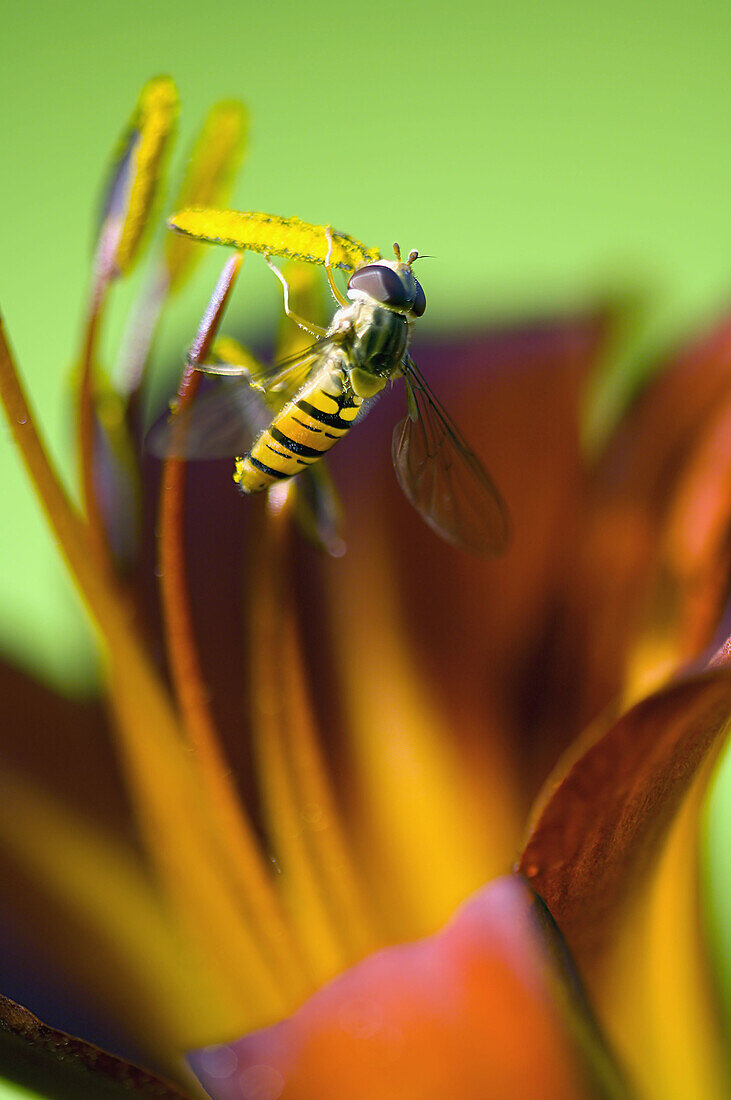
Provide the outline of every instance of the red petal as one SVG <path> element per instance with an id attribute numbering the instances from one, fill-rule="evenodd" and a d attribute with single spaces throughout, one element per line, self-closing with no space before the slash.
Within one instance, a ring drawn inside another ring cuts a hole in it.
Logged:
<path id="1" fill-rule="evenodd" d="M 622 692 L 632 651 L 654 637 L 666 642 L 674 657 L 674 667 L 697 656 L 708 645 L 722 606 L 722 590 L 729 563 L 722 544 L 728 515 L 728 494 L 724 492 L 728 466 L 729 437 L 718 414 L 731 393 L 731 321 L 726 321 L 710 334 L 677 354 L 640 394 L 599 461 L 592 481 L 581 541 L 581 553 L 567 573 L 565 597 L 571 622 L 577 622 L 583 641 L 579 674 L 584 685 L 586 719 L 596 714 L 613 694 Z"/>
<path id="2" fill-rule="evenodd" d="M 473 897 L 440 933 L 412 944 L 385 949 L 364 960 L 316 993 L 287 1021 L 223 1046 L 195 1052 L 190 1060 L 204 1085 L 216 1100 L 383 1100 L 505 1100 L 509 1097 L 568 1098 L 584 1096 L 589 1046 L 606 1074 L 613 1072 L 567 977 L 556 932 L 524 879 L 510 877 L 497 880 Z M 580 1053 L 576 1036 L 581 1030 L 586 1045 Z"/>
<path id="3" fill-rule="evenodd" d="M 731 386 L 726 401 L 709 420 L 679 482 L 667 523 L 665 543 L 665 561 L 679 592 L 678 629 L 680 651 L 690 659 L 706 646 L 717 624 L 719 612 L 729 583 L 729 561 L 728 546 L 731 535 Z"/>
<path id="4" fill-rule="evenodd" d="M 620 719 L 573 766 L 552 793 L 540 814 L 520 860 L 520 870 L 527 875 L 559 924 L 580 966 L 594 959 L 605 944 L 635 886 L 656 859 L 670 823 L 702 762 L 717 742 L 731 715 L 731 671 L 721 666 L 708 674 L 674 685 L 643 700 Z"/>
<path id="5" fill-rule="evenodd" d="M 629 412 L 602 459 L 598 480 L 606 492 L 615 492 L 640 502 L 657 514 L 666 504 L 667 494 L 686 459 L 688 450 L 709 418 L 713 417 L 720 401 L 727 397 L 731 383 L 731 319 L 726 319 L 702 339 L 693 341 L 670 361 L 661 373 L 652 379 Z"/>

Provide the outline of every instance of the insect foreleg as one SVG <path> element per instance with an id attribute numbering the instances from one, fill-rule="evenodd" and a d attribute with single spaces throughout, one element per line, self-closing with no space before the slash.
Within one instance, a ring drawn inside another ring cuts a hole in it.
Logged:
<path id="1" fill-rule="evenodd" d="M 195 362 L 195 369 L 203 373 L 221 376 L 251 379 L 251 371 L 246 367 L 237 364 L 227 363 L 201 363 Z"/>
<path id="2" fill-rule="evenodd" d="M 325 261 L 325 269 L 330 289 L 336 302 L 342 307 L 347 307 L 351 304 L 347 298 L 342 294 L 334 280 L 333 269 L 330 262 L 334 245 L 331 227 L 327 226 L 325 230 L 328 244 L 328 250 Z"/>
<path id="3" fill-rule="evenodd" d="M 284 310 L 287 317 L 309 334 L 319 338 L 325 335 L 327 330 L 311 323 L 300 317 L 289 308 L 289 286 L 286 279 L 283 274 L 279 269 L 271 260 L 268 254 L 264 256 L 265 260 L 267 264 L 281 282 L 283 289 Z"/>

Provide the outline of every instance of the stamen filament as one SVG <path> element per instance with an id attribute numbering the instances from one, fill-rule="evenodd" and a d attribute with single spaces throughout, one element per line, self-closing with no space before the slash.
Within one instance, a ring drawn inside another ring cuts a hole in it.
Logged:
<path id="1" fill-rule="evenodd" d="M 90 538 L 100 563 L 107 569 L 111 569 L 111 554 L 94 482 L 94 449 L 95 417 L 94 390 L 98 338 L 110 283 L 108 267 L 97 262 L 93 276 L 82 340 L 76 410 L 77 456 L 83 507 L 88 521 Z"/>
<path id="2" fill-rule="evenodd" d="M 183 525 L 186 462 L 170 458 L 164 464 L 161 486 L 159 522 L 159 567 L 165 632 L 173 684 L 188 738 L 195 751 L 191 761 L 209 798 L 215 818 L 217 839 L 232 884 L 269 964 L 289 998 L 303 993 L 303 967 L 282 912 L 254 831 L 244 812 L 221 747 L 207 701 L 207 694 L 196 648 L 187 593 Z M 200 375 L 194 364 L 204 360 L 212 342 L 243 259 L 239 253 L 225 265 L 192 349 L 178 389 L 177 408 L 179 412 L 191 404 L 199 387 Z"/>

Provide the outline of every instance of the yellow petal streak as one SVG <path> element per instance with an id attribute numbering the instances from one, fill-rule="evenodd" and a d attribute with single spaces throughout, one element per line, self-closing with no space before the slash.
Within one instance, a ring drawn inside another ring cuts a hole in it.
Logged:
<path id="1" fill-rule="evenodd" d="M 647 1100 L 713 1100 L 731 1094 L 731 1083 L 724 1039 L 713 1011 L 714 999 L 699 916 L 698 834 L 700 809 L 709 778 L 710 764 L 703 769 L 674 823 L 665 851 L 652 878 L 628 914 L 612 955 L 603 961 L 602 973 L 592 982 L 600 1018 L 638 1086 L 638 1093 Z"/>
<path id="2" fill-rule="evenodd" d="M 227 200 L 243 154 L 248 122 L 248 116 L 242 104 L 236 101 L 225 101 L 215 105 L 208 114 L 194 148 L 175 206 L 179 208 L 217 204 Z M 181 235 L 167 235 L 165 250 L 170 289 L 175 291 L 189 274 L 197 257 L 202 252 L 193 241 Z"/>
<path id="3" fill-rule="evenodd" d="M 497 761 L 494 772 L 471 766 L 460 755 L 459 734 L 431 694 L 429 684 L 410 658 L 409 642 L 398 620 L 399 599 L 389 568 L 389 547 L 371 532 L 368 543 L 359 542 L 357 578 L 350 574 L 347 557 L 332 567 L 341 583 L 334 586 L 333 616 L 336 636 L 342 639 L 337 651 L 348 709 L 344 722 L 352 737 L 353 770 L 357 787 L 348 804 L 357 809 L 356 827 L 362 861 L 368 866 L 371 892 L 378 898 L 390 941 L 413 938 L 429 933 L 441 925 L 460 902 L 493 875 L 505 870 L 515 849 L 519 817 L 504 777 L 509 771 Z M 359 527 L 359 541 L 364 538 L 364 526 Z"/>
<path id="4" fill-rule="evenodd" d="M 259 541 L 260 556 L 253 596 L 253 637 L 252 676 L 254 744 L 261 780 L 260 784 L 269 831 L 281 872 L 281 891 L 289 910 L 291 923 L 306 954 L 314 988 L 379 943 L 368 917 L 360 885 L 349 856 L 316 736 L 290 594 L 286 591 L 285 544 L 287 538 L 289 486 L 277 486 L 264 538 Z"/>
<path id="5" fill-rule="evenodd" d="M 168 221 L 171 228 L 196 240 L 229 246 L 311 263 L 325 264 L 329 249 L 326 226 L 309 224 L 296 217 L 289 218 L 258 212 L 193 208 L 178 212 Z M 331 257 L 331 266 L 349 270 L 378 258 L 379 253 L 344 233 L 332 230 L 333 247 Z"/>
<path id="6" fill-rule="evenodd" d="M 150 81 L 143 89 L 130 127 L 136 133 L 125 217 L 116 251 L 116 265 L 121 272 L 126 272 L 134 261 L 154 198 L 170 136 L 177 117 L 178 101 L 175 84 L 169 77 L 161 76 Z"/>
<path id="7" fill-rule="evenodd" d="M 150 1050 L 176 1052 L 207 1035 L 210 1041 L 219 1036 L 237 1012 L 235 1004 L 225 1000 L 200 957 L 182 934 L 137 858 L 115 838 L 105 835 L 14 775 L 0 774 L 0 845 L 23 866 L 23 873 L 40 881 L 49 925 L 39 931 L 48 941 L 49 951 L 64 959 L 65 966 L 100 998 Z M 140 1019 L 140 1003 L 145 1005 L 144 1022 Z M 75 929 L 69 935 L 66 918 Z"/>

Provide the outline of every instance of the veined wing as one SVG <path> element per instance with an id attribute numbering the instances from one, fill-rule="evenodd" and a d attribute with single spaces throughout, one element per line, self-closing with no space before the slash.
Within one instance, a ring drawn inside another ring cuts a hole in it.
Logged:
<path id="1" fill-rule="evenodd" d="M 306 348 L 292 355 L 279 359 L 273 364 L 265 368 L 252 379 L 254 385 L 263 389 L 265 400 L 273 412 L 278 412 L 289 400 L 293 398 L 321 363 L 324 355 L 334 342 L 334 337 L 325 335 Z"/>
<path id="2" fill-rule="evenodd" d="M 293 490 L 295 494 L 295 514 L 302 533 L 312 542 L 334 557 L 341 557 L 345 551 L 345 543 L 342 536 L 343 522 L 343 511 L 340 499 L 326 464 L 327 459 L 323 458 L 305 469 L 294 480 Z"/>
<path id="3" fill-rule="evenodd" d="M 321 340 L 299 355 L 279 362 L 255 375 L 248 368 L 236 363 L 215 362 L 204 364 L 197 368 L 203 373 L 221 377 L 214 389 L 198 398 L 180 413 L 172 413 L 166 420 L 155 425 L 146 438 L 146 448 L 157 456 L 187 459 L 214 459 L 245 454 L 256 436 L 271 423 L 272 418 L 301 387 L 320 362 L 327 340 Z"/>
<path id="4" fill-rule="evenodd" d="M 150 452 L 160 458 L 196 459 L 212 459 L 235 456 L 246 452 L 255 436 L 271 422 L 272 415 L 264 402 L 262 393 L 241 376 L 222 379 L 215 388 L 198 398 L 180 413 L 172 413 L 167 419 L 156 424 L 147 435 L 145 445 Z"/>
<path id="5" fill-rule="evenodd" d="M 433 530 L 452 545 L 485 556 L 497 555 L 507 547 L 510 529 L 507 508 L 486 470 L 430 389 L 413 361 L 408 356 L 405 363 L 405 377 L 409 407 L 408 415 L 395 426 L 392 443 L 392 458 L 397 478 L 405 495 Z"/>

